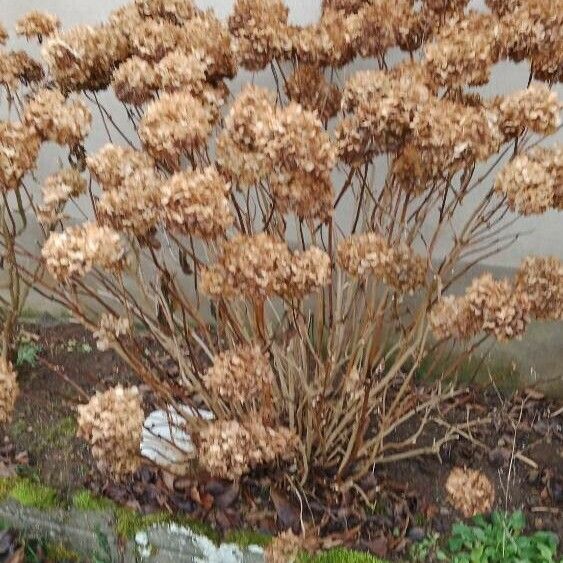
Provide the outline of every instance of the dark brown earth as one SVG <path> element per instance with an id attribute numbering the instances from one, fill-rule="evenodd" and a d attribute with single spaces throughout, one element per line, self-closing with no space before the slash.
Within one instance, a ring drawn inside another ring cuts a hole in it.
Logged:
<path id="1" fill-rule="evenodd" d="M 456 465 L 477 468 L 488 474 L 496 489 L 495 508 L 501 510 L 524 509 L 530 529 L 549 529 L 563 538 L 563 414 L 554 415 L 561 406 L 550 402 L 534 391 L 522 391 L 509 398 L 492 388 L 462 396 L 446 415 L 451 422 L 485 418 L 489 421 L 472 429 L 470 438 L 451 442 L 441 449 L 441 457 L 429 456 L 376 467 L 374 473 L 361 484 L 362 494 L 343 495 L 329 507 L 325 499 L 310 499 L 303 517 L 314 518 L 320 532 L 336 542 L 367 550 L 388 558 L 401 557 L 412 540 L 416 541 L 431 532 L 445 533 L 461 517 L 448 503 L 444 488 L 449 471 Z M 27 339 L 41 347 L 35 366 L 24 365 L 19 368 L 20 395 L 12 423 L 0 429 L 0 461 L 18 466 L 20 474 L 28 474 L 57 489 L 63 497 L 84 486 L 142 511 L 171 510 L 205 520 L 222 532 L 241 527 L 272 533 L 288 526 L 300 524 L 299 500 L 291 490 L 273 490 L 265 476 L 256 475 L 237 486 L 196 474 L 180 480 L 161 475 L 155 468 L 145 467 L 128 483 L 112 483 L 98 473 L 84 443 L 76 437 L 75 408 L 85 397 L 119 383 L 138 384 L 133 373 L 111 352 L 99 352 L 89 334 L 77 324 L 57 324 L 53 322 L 26 326 Z M 431 429 L 426 441 L 438 436 L 438 428 Z"/>

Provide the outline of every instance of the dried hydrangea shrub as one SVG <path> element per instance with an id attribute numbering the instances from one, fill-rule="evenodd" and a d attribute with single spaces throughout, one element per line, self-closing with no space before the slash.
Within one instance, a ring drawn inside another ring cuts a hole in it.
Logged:
<path id="1" fill-rule="evenodd" d="M 522 263 L 517 272 L 515 285 L 517 291 L 525 294 L 530 302 L 530 313 L 537 319 L 544 319 L 559 320 L 563 319 L 563 264 L 557 257 L 528 257 Z"/>
<path id="2" fill-rule="evenodd" d="M 213 395 L 218 397 L 230 404 L 257 410 L 263 407 L 270 407 L 271 395 L 271 389 L 274 379 L 268 356 L 261 351 L 259 345 L 240 346 L 222 353 L 214 357 L 212 366 L 207 369 L 202 379 L 205 386 Z"/>
<path id="3" fill-rule="evenodd" d="M 488 513 L 494 504 L 495 492 L 492 484 L 485 474 L 477 470 L 466 468 L 454 467 L 448 476 L 445 487 L 452 505 L 467 518 L 480 514 Z"/>
<path id="4" fill-rule="evenodd" d="M 269 296 L 276 295 L 290 299 L 299 298 L 326 285 L 329 281 L 330 271 L 330 258 L 324 251 L 314 247 L 302 252 L 290 251 L 287 244 L 264 233 L 252 236 L 238 235 L 223 245 L 222 253 L 218 262 L 202 272 L 202 289 L 211 296 L 246 296 L 257 299 L 263 299 Z"/>
<path id="5" fill-rule="evenodd" d="M 44 72 L 42 66 L 34 59 L 24 51 L 10 51 L 8 52 L 0 52 L 0 85 L 10 89 L 17 89 L 21 84 L 28 85 L 39 82 L 44 78 Z"/>
<path id="6" fill-rule="evenodd" d="M 135 4 L 139 12 L 143 17 L 154 18 L 161 18 L 168 19 L 174 23 L 180 24 L 191 19 L 200 13 L 193 0 L 135 0 Z"/>
<path id="7" fill-rule="evenodd" d="M 95 267 L 111 270 L 119 270 L 123 264 L 124 252 L 119 233 L 108 227 L 90 223 L 68 228 L 61 232 L 52 232 L 43 247 L 42 254 L 48 270 L 57 281 L 64 282 L 70 282 L 73 277 L 81 277 L 87 274 Z"/>
<path id="8" fill-rule="evenodd" d="M 82 142 L 89 133 L 92 121 L 92 115 L 85 102 L 79 99 L 67 99 L 59 90 L 42 89 L 34 95 L 26 105 L 23 120 L 29 127 L 34 127 L 42 139 L 72 147 Z"/>
<path id="9" fill-rule="evenodd" d="M 477 334 L 481 329 L 481 324 L 474 314 L 467 299 L 464 297 L 447 296 L 440 299 L 434 306 L 430 312 L 429 318 L 429 322 L 435 337 L 439 340 L 446 340 L 450 338 L 462 340 L 466 340 L 471 338 Z"/>
<path id="10" fill-rule="evenodd" d="M 235 420 L 221 420 L 209 424 L 200 431 L 197 444 L 198 460 L 201 466 L 214 476 L 231 480 L 238 480 L 243 475 L 261 465 L 271 464 L 277 460 L 289 460 L 295 457 L 299 440 L 296 435 L 286 428 L 280 427 L 276 429 L 262 425 L 259 421 L 240 422 Z"/>
<path id="11" fill-rule="evenodd" d="M 139 466 L 140 462 L 139 449 L 144 418 L 139 392 L 136 387 L 125 388 L 119 385 L 103 393 L 97 392 L 87 404 L 78 407 L 78 435 L 89 443 L 94 458 L 100 471 L 108 472 L 113 475 L 119 477 L 135 472 Z"/>
<path id="12" fill-rule="evenodd" d="M 82 176 L 79 171 L 73 168 L 65 168 L 60 171 L 47 177 L 42 187 L 43 202 L 38 209 L 38 217 L 43 224 L 48 225 L 52 224 L 61 218 L 61 211 L 65 204 L 69 199 L 77 197 L 86 191 L 86 181 Z"/>
<path id="13" fill-rule="evenodd" d="M 234 223 L 228 196 L 230 191 L 230 187 L 219 174 L 215 168 L 209 167 L 200 172 L 179 172 L 171 176 L 162 186 L 159 191 L 160 203 L 165 223 L 170 230 L 192 235 L 205 239 L 215 238 L 224 233 Z"/>
<path id="14" fill-rule="evenodd" d="M 4 26 L 0 23 L 0 45 L 4 46 L 7 42 L 9 38 L 9 34 L 8 33 Z"/>
<path id="15" fill-rule="evenodd" d="M 34 128 L 21 123 L 7 122 L 0 121 L 0 191 L 4 192 L 17 188 L 26 173 L 30 172 L 35 166 L 39 152 L 40 146 L 40 138 Z"/>
<path id="16" fill-rule="evenodd" d="M 15 27 L 16 33 L 27 38 L 38 37 L 40 41 L 45 37 L 48 37 L 56 33 L 60 26 L 60 21 L 58 17 L 52 14 L 35 10 L 34 10 L 27 13 L 18 20 Z"/>
<path id="17" fill-rule="evenodd" d="M 17 381 L 17 376 L 11 363 L 4 358 L 0 358 L 0 424 L 4 424 L 11 421 L 12 415 L 19 392 L 19 387 Z"/>

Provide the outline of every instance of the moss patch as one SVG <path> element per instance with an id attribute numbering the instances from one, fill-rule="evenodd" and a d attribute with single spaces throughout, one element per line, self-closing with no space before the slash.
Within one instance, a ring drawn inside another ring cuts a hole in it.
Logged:
<path id="1" fill-rule="evenodd" d="M 224 539 L 225 542 L 230 543 L 234 543 L 240 547 L 245 548 L 251 545 L 257 545 L 262 547 L 266 547 L 271 542 L 272 538 L 270 535 L 250 530 L 232 530 L 227 533 Z"/>
<path id="2" fill-rule="evenodd" d="M 56 491 L 49 487 L 35 483 L 27 479 L 17 479 L 13 487 L 9 492 L 8 496 L 19 502 L 23 506 L 37 508 L 42 510 L 47 509 L 54 508 L 58 505 Z"/>
<path id="3" fill-rule="evenodd" d="M 298 559 L 299 563 L 385 563 L 384 560 L 376 558 L 376 557 L 370 554 L 351 550 L 344 548 L 336 548 L 313 555 L 303 554 Z"/>

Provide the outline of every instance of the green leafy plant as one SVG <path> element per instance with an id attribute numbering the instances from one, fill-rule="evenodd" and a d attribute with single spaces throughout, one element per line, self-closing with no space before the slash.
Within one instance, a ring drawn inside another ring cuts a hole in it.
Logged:
<path id="1" fill-rule="evenodd" d="M 28 366 L 35 367 L 37 364 L 37 358 L 42 349 L 41 346 L 31 341 L 20 341 L 17 350 L 16 366 L 20 367 L 27 364 Z"/>
<path id="2" fill-rule="evenodd" d="M 498 562 L 515 563 L 549 563 L 554 562 L 557 549 L 558 539 L 552 532 L 540 531 L 530 535 L 523 535 L 526 522 L 522 511 L 517 511 L 510 515 L 499 512 L 492 513 L 490 520 L 480 516 L 474 517 L 472 526 L 462 523 L 455 524 L 452 529 L 452 537 L 448 540 L 446 549 L 438 551 L 437 558 L 442 561 L 448 561 L 454 563 L 494 563 Z"/>
<path id="3" fill-rule="evenodd" d="M 409 550 L 409 561 L 422 563 L 431 560 L 435 555 L 437 551 L 440 535 L 437 533 L 431 533 L 419 542 L 412 544 Z"/>

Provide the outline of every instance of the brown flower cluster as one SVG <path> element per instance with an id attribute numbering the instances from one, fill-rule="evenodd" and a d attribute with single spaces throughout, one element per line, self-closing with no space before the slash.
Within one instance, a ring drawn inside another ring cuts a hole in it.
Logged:
<path id="1" fill-rule="evenodd" d="M 25 36 L 27 38 L 38 37 L 41 41 L 43 37 L 47 37 L 54 34 L 60 28 L 60 22 L 57 17 L 48 13 L 34 10 L 29 12 L 17 21 L 15 29 L 17 34 Z"/>
<path id="2" fill-rule="evenodd" d="M 160 18 L 168 19 L 177 24 L 187 21 L 197 15 L 199 11 L 192 0 L 135 0 L 135 3 L 141 15 L 145 17 Z"/>
<path id="3" fill-rule="evenodd" d="M 220 354 L 214 358 L 213 364 L 206 372 L 203 377 L 203 382 L 205 386 L 213 395 L 222 399 L 228 404 L 233 404 L 257 410 L 265 406 L 271 397 L 271 389 L 274 377 L 269 362 L 268 356 L 262 353 L 258 345 L 248 345 L 236 348 Z"/>
<path id="4" fill-rule="evenodd" d="M 479 514 L 488 513 L 491 509 L 494 503 L 495 495 L 494 487 L 485 474 L 477 470 L 465 468 L 455 467 L 450 473 L 447 479 L 445 487 L 452 505 L 466 517 L 468 518 Z"/>
<path id="5" fill-rule="evenodd" d="M 14 408 L 19 392 L 19 387 L 17 381 L 17 376 L 11 363 L 2 357 L 0 360 L 0 424 L 4 424 L 10 422 Z"/>
<path id="6" fill-rule="evenodd" d="M 116 96 L 120 101 L 138 106 L 152 100 L 158 87 L 158 76 L 153 64 L 142 59 L 136 56 L 132 56 L 121 64 L 114 72 L 112 78 L 112 86 Z"/>
<path id="7" fill-rule="evenodd" d="M 505 197 L 511 209 L 521 214 L 526 215 L 542 213 L 552 208 L 563 209 L 563 145 L 558 144 L 550 148 L 537 147 L 526 153 L 519 154 L 504 167 L 497 176 L 494 189 Z"/>
<path id="8" fill-rule="evenodd" d="M 174 168 L 178 168 L 181 156 L 196 150 L 206 143 L 216 117 L 215 109 L 186 92 L 181 92 L 165 94 L 148 106 L 139 127 L 139 135 L 150 155 L 156 159 Z"/>
<path id="9" fill-rule="evenodd" d="M 85 103 L 79 99 L 67 99 L 59 90 L 42 89 L 27 103 L 23 119 L 24 123 L 35 128 L 42 139 L 72 147 L 83 141 L 90 131 L 92 115 Z"/>
<path id="10" fill-rule="evenodd" d="M 78 407 L 78 436 L 86 440 L 91 447 L 92 454 L 100 470 L 118 476 L 122 476 L 135 472 L 139 466 L 140 460 L 139 451 L 144 417 L 139 393 L 136 387 L 124 388 L 119 385 L 103 393 L 97 392 L 87 404 Z"/>
<path id="11" fill-rule="evenodd" d="M 42 54 L 57 85 L 64 91 L 97 90 L 106 88 L 111 80 L 113 69 L 128 57 L 130 52 L 128 40 L 121 30 L 110 24 L 95 27 L 87 26 L 80 26 L 72 28 L 67 31 L 51 36 L 42 49 Z"/>
<path id="12" fill-rule="evenodd" d="M 361 71 L 352 76 L 345 86 L 342 103 L 344 109 L 351 112 L 339 125 L 336 133 L 339 146 L 339 154 L 344 161 L 351 163 L 364 160 L 365 156 L 398 150 L 409 136 L 413 118 L 422 106 L 426 106 L 432 94 L 432 86 L 423 69 L 414 65 L 405 65 L 389 71 Z"/>
<path id="13" fill-rule="evenodd" d="M 262 69 L 270 63 L 274 58 L 279 57 L 290 50 L 290 40 L 287 22 L 289 10 L 281 0 L 236 0 L 228 22 L 230 31 L 236 39 L 236 53 L 241 66 L 251 71 L 257 71 Z"/>
<path id="14" fill-rule="evenodd" d="M 364 233 L 346 238 L 338 245 L 338 260 L 343 269 L 353 276 L 363 276 L 369 273 L 373 274 L 401 293 L 412 293 L 425 282 L 427 269 L 425 259 L 415 254 L 406 244 L 402 242 L 390 247 L 385 238 L 375 233 Z"/>
<path id="15" fill-rule="evenodd" d="M 47 177 L 42 187 L 43 202 L 38 209 L 38 217 L 43 224 L 47 225 L 51 225 L 61 218 L 62 209 L 67 201 L 71 198 L 77 197 L 86 191 L 86 181 L 76 169 L 72 168 L 65 168 L 60 171 Z"/>
<path id="16" fill-rule="evenodd" d="M 88 168 L 94 177 L 100 184 L 104 190 L 108 190 L 118 189 L 126 180 L 130 179 L 133 184 L 135 175 L 139 170 L 149 169 L 153 169 L 155 164 L 152 158 L 144 152 L 135 150 L 128 147 L 122 147 L 111 144 L 107 144 L 95 154 L 87 157 L 87 164 Z"/>
<path id="17" fill-rule="evenodd" d="M 330 280 L 330 257 L 317 247 L 311 247 L 304 252 L 290 251 L 285 242 L 276 239 L 263 232 L 254 236 L 238 235 L 223 245 L 222 253 L 219 262 L 202 271 L 202 286 L 204 291 L 212 296 L 244 296 L 259 299 L 274 295 L 278 295 L 287 299 L 299 298 L 328 284 Z"/>
<path id="18" fill-rule="evenodd" d="M 10 51 L 8 52 L 0 52 L 0 85 L 3 85 L 10 89 L 17 89 L 20 83 L 27 84 L 37 83 L 43 79 L 44 75 L 42 66 L 24 51 Z"/>
<path id="19" fill-rule="evenodd" d="M 549 135 L 555 132 L 560 123 L 559 115 L 561 107 L 556 93 L 543 84 L 536 83 L 525 89 L 512 94 L 494 99 L 491 105 L 498 114 L 499 118 L 498 125 L 505 139 L 513 138 L 522 134 L 526 129 L 541 135 Z"/>
<path id="20" fill-rule="evenodd" d="M 285 84 L 286 92 L 290 100 L 299 103 L 303 108 L 312 112 L 316 112 L 319 118 L 324 122 L 336 115 L 340 107 L 341 98 L 341 94 L 337 86 L 329 84 L 320 68 L 313 66 L 304 64 L 298 66 L 294 72 L 288 79 Z"/>
<path id="21" fill-rule="evenodd" d="M 234 101 L 225 120 L 225 126 L 217 140 L 217 161 L 222 170 L 239 186 L 249 186 L 257 183 L 268 175 L 271 168 L 270 160 L 266 150 L 271 133 L 271 124 L 274 118 L 275 109 L 273 96 L 271 91 L 251 85 L 245 87 Z"/>
<path id="22" fill-rule="evenodd" d="M 199 49 L 189 53 L 180 50 L 170 51 L 160 62 L 155 69 L 157 77 L 158 85 L 163 91 L 171 91 L 182 90 L 189 93 L 193 96 L 198 97 L 202 95 L 207 86 L 206 79 L 206 75 L 208 68 L 205 53 Z"/>
<path id="23" fill-rule="evenodd" d="M 466 339 L 471 338 L 482 331 L 495 336 L 497 340 L 502 341 L 521 337 L 525 330 L 530 319 L 531 303 L 527 294 L 515 287 L 507 280 L 494 280 L 490 274 L 484 274 L 480 277 L 475 279 L 468 288 L 465 295 L 460 297 L 446 297 L 437 302 L 430 314 L 429 321 L 435 336 L 440 339 L 454 338 L 459 339 Z"/>
<path id="24" fill-rule="evenodd" d="M 211 475 L 225 479 L 236 480 L 258 466 L 271 464 L 280 459 L 289 460 L 295 456 L 298 440 L 297 436 L 287 428 L 280 427 L 276 429 L 265 426 L 257 421 L 250 421 L 242 423 L 235 420 L 225 420 L 210 423 L 199 434 L 198 447 L 198 461 Z"/>
<path id="25" fill-rule="evenodd" d="M 160 189 L 160 202 L 165 223 L 172 231 L 177 231 L 206 239 L 214 238 L 222 234 L 231 226 L 233 220 L 228 197 L 230 188 L 214 167 L 209 167 L 200 172 L 193 172 L 185 171 L 176 173 L 164 183 Z"/>
<path id="26" fill-rule="evenodd" d="M 489 82 L 490 68 L 500 58 L 500 28 L 498 19 L 494 15 L 472 12 L 465 16 L 449 20 L 446 25 L 442 26 L 432 42 L 425 47 L 425 63 L 432 77 L 439 85 L 452 87 L 468 85 L 477 86 Z"/>
<path id="27" fill-rule="evenodd" d="M 39 136 L 34 128 L 20 123 L 6 122 L 0 121 L 0 191 L 5 192 L 9 190 L 17 188 L 25 174 L 32 170 L 35 166 L 41 144 Z"/>
<path id="28" fill-rule="evenodd" d="M 563 320 L 563 264 L 557 257 L 528 257 L 521 264 L 516 277 L 516 284 L 517 291 L 526 294 L 530 303 L 530 313 L 537 319 Z"/>
<path id="29" fill-rule="evenodd" d="M 317 116 L 313 113 L 303 109 L 299 104 L 292 103 L 277 112 L 271 126 L 271 136 L 265 148 L 271 161 L 272 170 L 269 175 L 270 187 L 279 209 L 283 211 L 292 210 L 301 218 L 316 218 L 325 219 L 332 213 L 333 197 L 330 174 L 335 164 L 336 156 L 335 148 Z"/>
<path id="30" fill-rule="evenodd" d="M 67 228 L 62 232 L 52 232 L 42 248 L 42 255 L 46 263 L 47 268 L 56 280 L 60 282 L 67 282 L 74 277 L 82 277 L 96 267 L 112 270 L 119 269 L 123 263 L 124 251 L 121 246 L 119 234 L 110 228 L 92 223 L 86 223 L 82 225 Z"/>
<path id="31" fill-rule="evenodd" d="M 117 317 L 111 314 L 103 313 L 100 318 L 98 330 L 94 331 L 93 335 L 96 341 L 97 347 L 100 351 L 104 351 L 110 348 L 112 342 L 121 336 L 128 334 L 130 331 L 130 323 L 128 317 Z"/>

